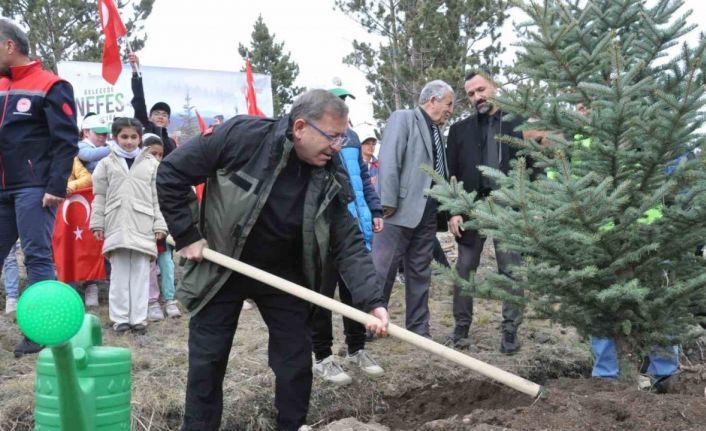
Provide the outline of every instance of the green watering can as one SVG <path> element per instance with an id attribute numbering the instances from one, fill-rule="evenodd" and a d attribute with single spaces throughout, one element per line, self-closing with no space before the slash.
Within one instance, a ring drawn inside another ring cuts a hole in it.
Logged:
<path id="1" fill-rule="evenodd" d="M 49 280 L 35 283 L 23 293 L 18 302 L 17 319 L 20 329 L 30 340 L 48 347 L 38 354 L 36 376 L 35 431 L 130 431 L 131 415 L 131 354 L 128 349 L 102 346 L 102 336 L 99 319 L 94 315 L 85 313 L 82 299 L 75 290 L 66 284 L 56 281 Z"/>

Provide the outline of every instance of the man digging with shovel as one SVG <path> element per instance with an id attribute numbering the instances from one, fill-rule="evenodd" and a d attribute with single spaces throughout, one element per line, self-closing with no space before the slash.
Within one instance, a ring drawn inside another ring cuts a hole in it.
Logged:
<path id="1" fill-rule="evenodd" d="M 306 301 L 202 259 L 204 246 L 291 281 L 318 291 L 323 267 L 332 258 L 349 288 L 356 307 L 370 313 L 381 321 L 367 324 L 368 329 L 380 335 L 387 334 L 388 318 L 381 287 L 376 283 L 375 270 L 359 229 L 346 207 L 353 194 L 337 153 L 346 139 L 348 109 L 343 101 L 325 90 L 310 90 L 294 101 L 290 115 L 277 120 L 242 116 L 236 117 L 188 142 L 164 159 L 158 171 L 157 185 L 160 205 L 180 255 L 188 260 L 177 297 L 191 312 L 189 340 L 189 366 L 183 431 L 209 431 L 219 429 L 223 405 L 222 384 L 243 300 L 250 297 L 256 303 L 269 329 L 269 364 L 276 376 L 275 393 L 278 430 L 296 430 L 305 423 L 312 383 L 310 308 Z M 191 187 L 202 182 L 206 184 L 198 225 L 188 205 Z"/>

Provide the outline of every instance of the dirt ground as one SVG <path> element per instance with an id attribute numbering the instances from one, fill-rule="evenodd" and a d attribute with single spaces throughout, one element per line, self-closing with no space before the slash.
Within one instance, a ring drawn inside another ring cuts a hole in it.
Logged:
<path id="1" fill-rule="evenodd" d="M 682 372 L 675 380 L 671 393 L 661 394 L 638 390 L 634 382 L 590 379 L 591 361 L 588 345 L 571 329 L 528 318 L 519 331 L 523 348 L 518 355 L 506 356 L 499 353 L 500 303 L 479 300 L 476 305 L 472 335 L 479 350 L 474 357 L 547 386 L 548 397 L 536 400 L 483 378 L 479 375 L 391 338 L 373 341 L 367 347 L 387 373 L 377 380 L 370 380 L 356 370 L 345 366 L 355 381 L 349 386 L 340 389 L 315 379 L 308 422 L 315 430 L 472 430 L 476 431 L 587 430 L 706 430 L 706 359 L 701 343 L 685 349 Z M 115 337 L 108 328 L 107 291 L 103 285 L 99 314 L 104 326 L 104 344 L 131 348 L 133 355 L 133 430 L 165 431 L 178 429 L 182 415 L 187 365 L 187 318 L 165 321 L 150 325 L 146 336 Z M 267 331 L 257 310 L 243 311 L 233 345 L 224 387 L 225 398 L 222 430 L 274 430 L 273 376 L 267 365 Z M 34 357 L 15 359 L 11 349 L 21 338 L 12 320 L 0 316 L 0 431 L 24 431 L 33 429 Z M 442 343 L 453 326 L 450 288 L 434 281 L 430 297 L 432 313 L 432 337 Z M 403 286 L 396 286 L 390 307 L 393 322 L 404 325 Z M 487 244 L 481 271 L 496 270 L 491 246 Z M 341 319 L 335 319 L 337 337 L 333 351 L 344 355 Z M 442 243 L 452 261 L 455 254 L 453 241 L 443 235 Z M 0 307 L 4 307 L 4 298 L 0 293 Z"/>

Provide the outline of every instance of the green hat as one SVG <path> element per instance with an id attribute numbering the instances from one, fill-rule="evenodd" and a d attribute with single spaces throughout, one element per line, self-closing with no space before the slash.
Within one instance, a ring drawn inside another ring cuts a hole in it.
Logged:
<path id="1" fill-rule="evenodd" d="M 109 125 L 106 119 L 98 115 L 90 115 L 92 116 L 85 117 L 82 124 L 82 129 L 87 129 L 91 130 L 96 133 L 101 134 L 106 134 L 110 133 Z"/>
<path id="2" fill-rule="evenodd" d="M 329 89 L 329 92 L 338 97 L 344 99 L 347 97 L 349 97 L 353 99 L 356 97 L 347 90 L 343 88 L 337 87 L 339 88 L 335 88 Z"/>

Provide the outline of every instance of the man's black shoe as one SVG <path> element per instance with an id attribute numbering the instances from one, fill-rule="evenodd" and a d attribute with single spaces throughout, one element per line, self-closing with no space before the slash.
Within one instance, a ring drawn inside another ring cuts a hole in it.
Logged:
<path id="1" fill-rule="evenodd" d="M 449 347 L 452 347 L 458 350 L 462 350 L 472 352 L 477 352 L 478 350 L 470 337 L 456 338 L 452 335 L 450 335 L 444 344 Z"/>
<path id="2" fill-rule="evenodd" d="M 29 340 L 25 337 L 22 342 L 15 347 L 14 352 L 15 357 L 19 358 L 25 355 L 35 354 L 41 351 L 45 347 Z"/>
<path id="3" fill-rule="evenodd" d="M 450 340 L 455 343 L 457 341 L 461 339 L 468 338 L 469 336 L 469 327 L 461 326 L 455 326 L 451 334 L 448 336 L 447 341 Z"/>
<path id="4" fill-rule="evenodd" d="M 507 355 L 512 355 L 516 353 L 520 350 L 521 345 L 517 337 L 516 331 L 503 331 L 501 341 L 500 352 Z"/>
<path id="5" fill-rule="evenodd" d="M 655 380 L 652 384 L 652 386 L 657 393 L 660 394 L 672 393 L 677 380 L 676 373 L 675 375 L 663 376 Z"/>

